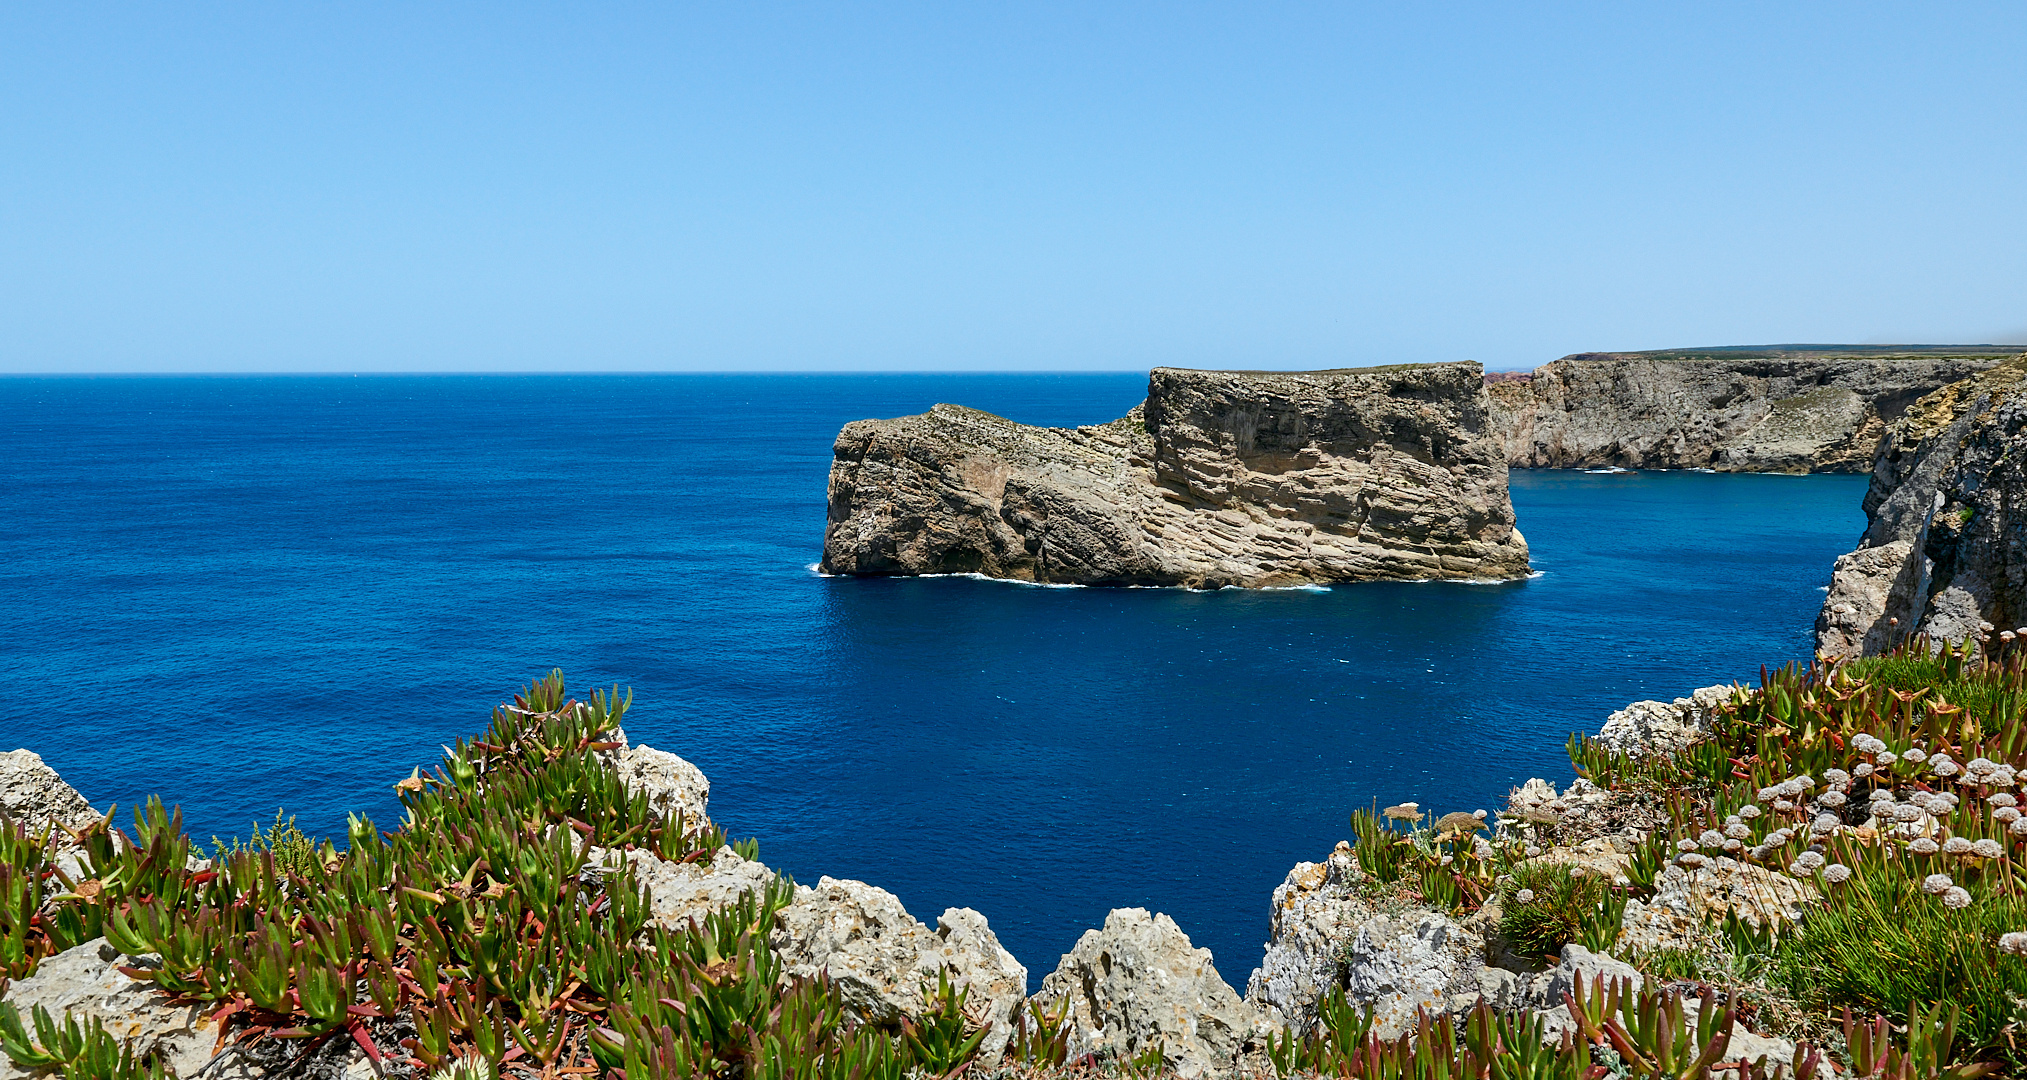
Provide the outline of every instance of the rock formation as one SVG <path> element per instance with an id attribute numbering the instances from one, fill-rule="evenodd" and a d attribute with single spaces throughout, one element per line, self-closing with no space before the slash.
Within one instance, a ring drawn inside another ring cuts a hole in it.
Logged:
<path id="1" fill-rule="evenodd" d="M 1866 348 L 1825 346 L 1576 354 L 1537 368 L 1529 379 L 1494 381 L 1488 386 L 1495 430 L 1501 436 L 1508 465 L 1523 468 L 1702 468 L 1725 472 L 1863 472 L 1870 468 L 1885 429 L 1919 397 L 1992 366 L 2017 351 L 1990 346 Z"/>
<path id="2" fill-rule="evenodd" d="M 1243 1055 L 1264 1048 L 1264 1031 L 1255 1031 L 1259 1018 L 1218 975 L 1209 950 L 1195 948 L 1177 925 L 1165 915 L 1133 908 L 1110 911 L 1102 929 L 1087 931 L 1042 984 L 1041 999 L 1067 1002 L 1072 1031 L 1068 1050 L 1073 1057 L 1089 1054 L 1132 1060 L 1159 1045 L 1166 1063 L 1186 1079 L 1230 1072 Z"/>
<path id="3" fill-rule="evenodd" d="M 1481 368 L 1469 363 L 1290 373 L 1154 370 L 1145 404 L 1111 424 L 1070 429 L 1030 427 L 957 405 L 937 405 L 923 415 L 846 424 L 834 446 L 822 569 L 856 576 L 968 573 L 1038 582 L 1119 585 L 1262 586 L 1369 579 L 1514 578 L 1528 573 L 1527 547 L 1514 522 L 1500 446 L 1490 430 Z"/>
<path id="4" fill-rule="evenodd" d="M 1818 652 L 1833 660 L 1878 653 L 1917 631 L 1948 642 L 1979 637 L 1981 622 L 2010 628 L 2027 622 L 2027 538 L 2011 515 L 2018 495 L 2027 498 L 2027 473 L 2021 468 L 2027 446 L 2027 354 L 1924 396 L 1887 430 L 1864 502 L 1869 524 L 1856 550 L 1838 559 L 1816 628 Z"/>
<path id="5" fill-rule="evenodd" d="M 936 991 L 939 969 L 947 970 L 953 986 L 969 990 L 968 1006 L 991 1026 L 981 1049 L 988 1061 L 998 1061 L 1013 1030 L 1014 1015 L 1025 999 L 1027 970 L 999 944 L 984 916 L 969 908 L 946 909 L 934 931 L 912 917 L 894 894 L 862 882 L 823 877 L 815 888 L 797 887 L 794 903 L 782 911 L 772 940 L 788 974 L 810 977 L 827 972 L 848 1004 L 876 1022 L 891 1023 L 905 1016 L 920 1021 L 926 996 Z"/>

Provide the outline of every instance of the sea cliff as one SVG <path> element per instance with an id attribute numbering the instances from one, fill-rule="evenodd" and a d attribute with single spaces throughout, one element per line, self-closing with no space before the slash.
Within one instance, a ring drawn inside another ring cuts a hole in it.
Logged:
<path id="1" fill-rule="evenodd" d="M 1499 433 L 1508 465 L 1519 468 L 1707 469 L 1724 472 L 1863 472 L 1870 468 L 1886 427 L 1919 397 L 1981 371 L 2018 351 L 1992 346 L 1908 347 L 1792 346 L 1749 349 L 1705 349 L 1571 355 L 1536 369 L 1529 378 L 1494 380 L 1489 386 L 1493 430 Z"/>
<path id="2" fill-rule="evenodd" d="M 1072 429 L 1032 427 L 956 405 L 939 404 L 923 415 L 846 424 L 834 446 L 822 569 L 841 575 L 974 574 L 1040 582 L 1110 585 L 1265 586 L 1374 579 L 1515 578 L 1528 573 L 1527 544 L 1515 525 L 1500 448 L 1489 427 L 1489 406 L 1479 365 L 1463 363 L 1302 372 L 1152 371 L 1147 401 L 1120 421 Z"/>
<path id="3" fill-rule="evenodd" d="M 2027 353 L 1923 397 L 1891 426 L 1880 448 L 1864 504 L 1868 525 L 1855 550 L 1837 560 L 1816 629 L 1818 653 L 1833 660 L 1881 653 L 1918 632 L 1938 641 L 1970 640 L 1988 646 L 1996 625 L 2009 635 L 2027 619 L 2027 522 L 2015 516 L 2017 506 L 2027 505 L 2027 394 Z"/>

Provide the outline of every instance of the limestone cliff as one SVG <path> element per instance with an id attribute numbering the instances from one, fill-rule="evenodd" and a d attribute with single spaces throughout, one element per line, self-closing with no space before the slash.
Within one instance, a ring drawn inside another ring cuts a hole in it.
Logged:
<path id="1" fill-rule="evenodd" d="M 1515 578 L 1528 573 L 1527 544 L 1514 524 L 1503 455 L 1488 426 L 1488 404 L 1479 365 L 1464 363 L 1285 373 L 1154 370 L 1145 404 L 1111 424 L 1067 429 L 1026 426 L 961 406 L 939 404 L 923 415 L 848 423 L 835 442 L 822 568 L 834 574 L 897 575 L 967 572 L 1038 582 L 1120 585 L 1260 586 L 1370 579 Z"/>
<path id="2" fill-rule="evenodd" d="M 1870 468 L 1885 428 L 1919 397 L 1990 367 L 2015 351 L 1993 346 L 1907 347 L 1791 346 L 1756 349 L 1717 349 L 1575 354 L 1536 369 L 1531 378 L 1494 381 L 1489 387 L 1494 429 L 1501 436 L 1509 466 L 1526 468 L 1703 468 L 1728 472 L 1862 472 Z"/>
<path id="3" fill-rule="evenodd" d="M 1981 621 L 2008 627 L 2027 622 L 2027 515 L 2015 519 L 2014 507 L 2027 501 L 2027 353 L 1922 398 L 1887 430 L 1864 503 L 1869 525 L 1856 550 L 1839 558 L 1816 627 L 1818 652 L 1833 659 L 1879 653 L 1914 631 L 1953 641 L 1976 635 Z"/>

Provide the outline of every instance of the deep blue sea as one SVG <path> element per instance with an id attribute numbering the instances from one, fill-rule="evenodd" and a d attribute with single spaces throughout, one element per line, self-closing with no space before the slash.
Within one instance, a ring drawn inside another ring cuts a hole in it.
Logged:
<path id="1" fill-rule="evenodd" d="M 1281 592 L 1062 589 L 963 579 L 839 580 L 817 576 L 831 441 L 842 422 L 957 401 L 1035 424 L 1113 420 L 1144 396 L 1144 376 L 741 376 L 0 378 L 0 655 L 14 702 L 0 717 L 0 748 L 34 748 L 101 808 L 156 793 L 181 804 L 193 835 L 233 835 L 287 807 L 309 831 L 341 834 L 348 809 L 397 822 L 390 784 L 485 722 L 491 705 L 555 665 L 578 687 L 632 686 L 631 736 L 694 760 L 713 779 L 712 814 L 797 878 L 857 877 L 893 890 L 928 923 L 948 905 L 979 908 L 1038 983 L 1080 933 L 1120 905 L 1167 911 L 1240 987 L 1265 941 L 1270 892 L 1294 862 L 1327 853 L 1355 806 L 1415 799 L 1438 811 L 1495 807 L 1509 787 L 1535 775 L 1568 780 L 1563 741 L 1632 699 L 1673 696 L 1804 656 L 1831 561 L 1859 535 L 1864 478 L 1514 472 L 1512 494 L 1540 576 L 1505 585 L 1373 584 Z"/>

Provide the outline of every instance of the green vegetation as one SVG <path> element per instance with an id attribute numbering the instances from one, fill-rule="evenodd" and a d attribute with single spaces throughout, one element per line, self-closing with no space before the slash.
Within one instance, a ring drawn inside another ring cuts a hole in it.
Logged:
<path id="1" fill-rule="evenodd" d="M 1552 957 L 1572 941 L 1596 952 L 1607 952 L 1616 941 L 1626 897 L 1600 877 L 1574 873 L 1567 865 L 1532 863 L 1519 866 L 1512 874 L 1502 896 L 1501 934 L 1513 948 L 1525 955 Z"/>
<path id="2" fill-rule="evenodd" d="M 1572 744 L 1572 757 L 1593 781 L 1620 791 L 1667 792 L 1675 807 L 1674 860 L 1693 869 L 1723 856 L 1811 881 L 1820 895 L 1797 924 L 1754 926 L 1732 913 L 1717 928 L 1731 977 L 1774 987 L 1824 1018 L 1843 1014 L 1911 1016 L 1930 1009 L 1947 1009 L 1954 1049 L 1969 1061 L 2006 1061 L 2016 1069 L 2027 1063 L 2016 1034 L 2027 1024 L 2027 894 L 2019 866 L 2027 836 L 2019 784 L 2027 770 L 2027 684 L 2022 651 L 2006 639 L 1939 647 L 1917 637 L 1890 654 L 1833 668 L 1796 666 L 1762 674 L 1762 685 L 1719 712 L 1711 739 L 1673 761 L 1617 758 L 1585 739 Z M 1669 970 L 1688 969 L 1687 957 L 1656 957 Z"/>
<path id="3" fill-rule="evenodd" d="M 129 972 L 221 1019 L 235 1041 L 350 1039 L 371 1056 L 431 1070 L 476 1060 L 525 1075 L 600 1074 L 622 1080 L 669 1076 L 897 1080 L 909 1074 L 950 1074 L 976 1054 L 983 1031 L 947 978 L 924 990 L 923 1022 L 880 1027 L 853 1013 L 828 981 L 785 977 L 767 935 L 793 891 L 787 879 L 676 931 L 651 924 L 644 894 L 627 867 L 589 868 L 590 847 L 648 850 L 667 860 L 709 860 L 724 836 L 657 818 L 602 757 L 628 702 L 616 693 L 569 701 L 557 672 L 498 709 L 485 735 L 449 748 L 433 776 L 417 772 L 396 786 L 408 820 L 393 833 L 355 816 L 344 852 L 303 838 L 287 819 L 247 843 L 218 844 L 210 867 L 194 871 L 179 815 L 154 800 L 135 813 L 131 837 L 103 822 L 77 833 L 84 869 L 74 876 L 52 861 L 52 839 L 0 818 L 0 963 L 9 977 L 26 977 L 42 958 L 102 934 L 127 954 L 159 954 L 160 967 Z M 0 1005 L 0 1047 L 21 1067 L 92 1080 L 159 1078 L 162 1062 L 138 1058 L 97 1026 Z M 1037 1035 L 1021 1045 L 1045 1050 L 1056 1043 Z"/>
<path id="4" fill-rule="evenodd" d="M 1625 855 L 1623 887 L 1553 862 L 1523 832 L 1563 828 L 1555 813 L 1530 811 L 1492 837 L 1477 814 L 1428 815 L 1413 803 L 1352 814 L 1356 858 L 1374 894 L 1400 895 L 1465 917 L 1498 898 L 1499 932 L 1520 952 L 1549 956 L 1569 942 L 1630 957 L 1650 976 L 1645 991 L 1604 983 L 1578 988 L 1566 1003 L 1577 1028 L 1543 1044 L 1539 1014 L 1425 1015 L 1400 1038 L 1378 1037 L 1371 1012 L 1332 995 L 1306 1031 L 1281 1031 L 1266 1050 L 1275 1072 L 1396 1080 L 1571 1080 L 1817 1076 L 1841 1026 L 1845 1071 L 1867 1080 L 1963 1080 L 2024 1063 L 2015 1046 L 2027 1026 L 2027 888 L 2017 865 L 2027 833 L 2019 781 L 2027 774 L 2027 649 L 2006 641 L 1936 649 L 1917 639 L 1892 655 L 1842 666 L 1774 670 L 1719 711 L 1711 737 L 1674 756 L 1631 757 L 1573 738 L 1570 757 L 1586 777 L 1663 822 Z M 912 1017 L 881 1024 L 856 1011 L 829 981 L 788 976 L 769 939 L 794 891 L 786 878 L 678 929 L 656 925 L 629 864 L 593 849 L 698 863 L 725 845 L 720 830 L 657 817 L 610 765 L 610 737 L 630 702 L 616 691 L 569 700 L 557 672 L 497 709 L 487 730 L 396 785 L 407 819 L 393 832 L 353 817 L 343 848 L 305 836 L 285 814 L 197 860 L 177 812 L 153 799 L 133 812 L 130 834 L 106 818 L 61 840 L 0 817 L 0 978 L 27 978 L 46 957 L 102 935 L 123 952 L 161 959 L 131 973 L 220 1019 L 228 1043 L 316 1045 L 341 1039 L 408 1069 L 451 1070 L 459 1080 L 702 1077 L 718 1080 L 898 1080 L 975 1073 L 988 1030 L 966 990 L 941 971 Z M 1752 921 L 1733 910 L 1690 947 L 1618 949 L 1627 898 L 1652 895 L 1670 873 L 1719 863 L 1778 871 L 1814 885 L 1799 922 Z M 166 1080 L 164 1065 L 87 1020 L 0 1004 L 0 1050 L 24 1069 L 79 1080 Z M 1075 1070 L 1067 1003 L 1034 1000 L 1015 1017 L 1007 1066 L 1022 1075 Z M 1727 1054 L 1739 1014 L 1772 1007 L 1809 1010 L 1811 1037 L 1792 1061 L 1738 1063 Z M 1132 1078 L 1163 1070 L 1161 1046 L 1105 1067 Z M 1670 979 L 1698 982 L 1694 1007 Z"/>

